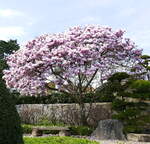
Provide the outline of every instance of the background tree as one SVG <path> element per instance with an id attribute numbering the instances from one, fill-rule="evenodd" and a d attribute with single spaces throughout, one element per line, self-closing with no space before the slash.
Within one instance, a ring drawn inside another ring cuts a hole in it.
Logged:
<path id="1" fill-rule="evenodd" d="M 21 144 L 23 143 L 21 126 L 20 121 L 20 119 L 16 109 L 15 104 L 8 89 L 6 88 L 4 80 L 2 78 L 3 74 L 3 70 L 7 68 L 7 65 L 5 60 L 5 56 L 8 54 L 10 54 L 15 50 L 19 49 L 19 45 L 18 45 L 16 40 L 11 40 L 7 42 L 5 41 L 0 41 L 0 143 L 3 144 Z"/>
<path id="2" fill-rule="evenodd" d="M 142 55 L 141 57 L 143 60 L 141 64 L 144 68 L 144 73 L 143 71 L 144 77 L 145 79 L 150 81 L 150 56 L 148 55 Z"/>
<path id="3" fill-rule="evenodd" d="M 136 77 L 126 74 L 128 73 L 115 73 L 115 74 L 111 76 L 108 80 L 107 84 L 103 91 L 106 89 L 110 92 L 109 94 L 113 96 L 112 106 L 113 110 L 115 110 L 116 113 L 113 116 L 113 118 L 118 119 L 122 121 L 124 125 L 124 132 L 127 133 L 135 132 L 136 133 L 150 133 L 150 120 L 149 109 L 149 105 L 146 100 L 150 100 L 150 82 L 145 80 L 138 80 L 134 78 Z"/>
<path id="4" fill-rule="evenodd" d="M 97 88 L 96 92 L 96 96 L 98 96 L 102 98 L 102 99 L 106 99 L 107 101 L 114 102 L 112 101 L 116 98 L 115 97 L 117 94 L 118 93 L 120 94 L 122 92 L 126 89 L 127 85 L 121 85 L 122 80 L 125 80 L 129 78 L 131 76 L 125 72 L 118 72 L 114 74 L 107 79 L 107 80 L 108 81 L 103 84 L 98 88 Z"/>
<path id="5" fill-rule="evenodd" d="M 136 68 L 136 72 L 141 69 L 142 66 L 138 64 L 140 60 L 141 50 L 137 49 L 134 43 L 129 39 L 123 37 L 124 32 L 120 30 L 114 32 L 111 28 L 98 26 L 87 26 L 83 27 L 78 27 L 70 28 L 67 32 L 58 34 L 43 35 L 27 43 L 27 45 L 17 51 L 13 54 L 7 57 L 7 63 L 10 68 L 4 71 L 5 75 L 4 76 L 8 88 L 12 88 L 24 95 L 44 95 L 48 94 L 48 90 L 52 90 L 64 93 L 69 94 L 74 98 L 76 102 L 80 104 L 81 111 L 81 115 L 82 123 L 86 120 L 84 110 L 84 104 L 83 99 L 86 95 L 87 92 L 91 92 L 102 84 L 109 76 L 118 71 L 123 71 L 130 72 L 130 69 L 134 67 Z M 52 82 L 55 84 L 55 87 L 50 87 L 48 84 Z"/>
<path id="6" fill-rule="evenodd" d="M 6 42 L 7 41 L 0 40 L 0 52 L 2 59 L 4 56 L 4 54 L 12 54 L 14 50 L 15 51 L 18 50 L 20 48 L 19 45 L 18 43 L 17 45 L 17 40 L 10 40 Z"/>

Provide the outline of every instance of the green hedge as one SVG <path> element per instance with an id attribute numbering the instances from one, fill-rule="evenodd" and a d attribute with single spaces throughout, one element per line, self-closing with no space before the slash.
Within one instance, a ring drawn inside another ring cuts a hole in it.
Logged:
<path id="1" fill-rule="evenodd" d="M 32 96 L 33 97 L 29 96 L 19 96 L 18 94 L 14 94 L 14 96 L 13 96 L 16 103 L 17 104 L 47 104 L 64 103 L 74 103 L 76 102 L 74 98 L 70 95 L 63 94 L 57 93 L 53 93 L 53 94 L 46 96 L 36 96 L 38 97 Z M 103 96 L 101 93 L 97 92 L 98 93 L 88 93 L 83 99 L 84 103 L 97 102 L 110 102 L 112 101 L 112 97 L 107 96 Z"/>

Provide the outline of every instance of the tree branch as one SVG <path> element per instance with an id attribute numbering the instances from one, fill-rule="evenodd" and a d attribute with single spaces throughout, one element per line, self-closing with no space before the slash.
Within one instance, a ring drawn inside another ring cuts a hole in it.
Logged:
<path id="1" fill-rule="evenodd" d="M 58 76 L 62 79 L 67 81 L 68 83 L 72 85 L 72 82 L 70 80 L 66 79 L 62 76 L 59 74 L 55 72 L 54 71 L 52 67 L 51 68 L 52 73 L 56 76 Z"/>
<path id="2" fill-rule="evenodd" d="M 77 89 L 79 89 L 79 92 L 82 93 L 82 86 L 80 74 L 78 74 L 79 82 Z"/>
<path id="3" fill-rule="evenodd" d="M 83 92 L 86 90 L 94 78 L 98 70 L 99 69 L 96 69 L 93 75 L 90 80 L 89 80 L 87 84 L 83 90 Z"/>

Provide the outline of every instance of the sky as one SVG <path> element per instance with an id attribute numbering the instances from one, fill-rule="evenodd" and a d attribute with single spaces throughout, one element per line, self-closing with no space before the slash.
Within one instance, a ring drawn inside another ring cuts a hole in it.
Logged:
<path id="1" fill-rule="evenodd" d="M 126 31 L 125 36 L 132 39 L 140 49 L 143 48 L 143 54 L 150 54 L 150 0 L 0 0 L 0 39 L 2 40 L 17 39 L 19 44 L 22 45 L 38 36 L 42 34 L 49 33 L 55 33 L 62 32 L 66 30 L 70 27 L 79 25 L 83 26 L 89 24 L 98 24 L 102 26 L 107 26 L 111 27 L 115 30 L 122 29 Z"/>

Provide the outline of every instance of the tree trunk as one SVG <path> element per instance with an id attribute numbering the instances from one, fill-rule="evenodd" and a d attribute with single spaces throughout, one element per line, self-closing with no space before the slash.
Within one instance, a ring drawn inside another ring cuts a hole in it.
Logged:
<path id="1" fill-rule="evenodd" d="M 85 103 L 81 103 L 79 104 L 80 112 L 80 119 L 81 117 L 80 121 L 80 125 L 84 126 L 82 125 L 88 125 L 87 120 L 87 114 L 86 110 Z"/>

